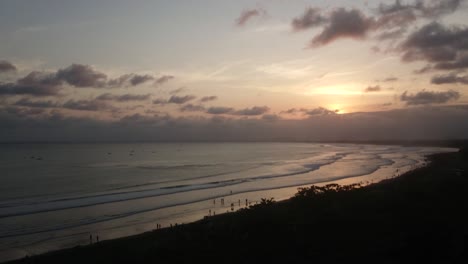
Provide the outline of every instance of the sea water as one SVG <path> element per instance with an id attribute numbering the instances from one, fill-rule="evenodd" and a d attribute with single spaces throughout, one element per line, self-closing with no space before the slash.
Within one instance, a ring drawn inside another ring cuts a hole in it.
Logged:
<path id="1" fill-rule="evenodd" d="M 359 183 L 366 184 L 393 177 L 424 164 L 426 154 L 455 151 L 448 148 L 387 146 L 377 145 L 291 143 L 141 143 L 133 144 L 0 144 L 0 261 L 8 260 L 73 246 L 88 244 L 98 236 L 103 240 L 140 233 L 155 229 L 159 224 L 163 227 L 194 221 L 208 215 L 230 212 L 256 203 L 262 198 L 286 199 L 294 195 L 299 187 L 315 184 L 320 185 L 333 182 L 343 184 Z"/>

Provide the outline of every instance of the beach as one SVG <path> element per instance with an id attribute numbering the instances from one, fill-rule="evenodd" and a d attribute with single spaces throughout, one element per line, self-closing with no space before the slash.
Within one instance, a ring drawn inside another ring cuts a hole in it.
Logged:
<path id="1" fill-rule="evenodd" d="M 344 261 L 360 259 L 364 263 L 379 258 L 388 263 L 427 260 L 457 260 L 466 257 L 465 236 L 466 211 L 468 204 L 465 194 L 468 189 L 467 161 L 459 152 L 431 155 L 429 165 L 411 171 L 401 176 L 350 191 L 329 193 L 307 198 L 296 197 L 281 202 L 263 203 L 246 210 L 208 217 L 190 224 L 168 227 L 138 235 L 96 243 L 34 257 L 24 261 L 33 260 L 37 263 L 145 263 L 160 262 L 167 263 L 193 261 L 213 262 L 221 258 L 223 263 L 253 262 L 258 261 L 280 262 L 284 261 L 299 262 L 313 259 L 321 263 L 340 263 Z"/>

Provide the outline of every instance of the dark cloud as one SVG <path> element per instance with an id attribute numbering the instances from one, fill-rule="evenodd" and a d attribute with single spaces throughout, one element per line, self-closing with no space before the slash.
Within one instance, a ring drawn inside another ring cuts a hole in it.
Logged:
<path id="1" fill-rule="evenodd" d="M 414 74 L 423 74 L 428 72 L 432 70 L 432 66 L 428 65 L 424 67 L 413 71 Z"/>
<path id="2" fill-rule="evenodd" d="M 460 5 L 463 0 L 440 0 L 436 1 L 427 1 L 422 3 L 424 4 L 419 4 L 420 8 L 423 13 L 424 17 L 436 18 L 443 15 L 452 13 L 458 9 Z"/>
<path id="3" fill-rule="evenodd" d="M 47 101 L 31 101 L 30 99 L 26 98 L 22 98 L 14 103 L 14 105 L 18 106 L 22 106 L 40 108 L 54 108 L 59 106 L 57 103 L 49 100 Z"/>
<path id="4" fill-rule="evenodd" d="M 132 74 L 126 74 L 119 76 L 120 77 L 114 79 L 110 79 L 107 83 L 107 86 L 112 88 L 115 87 L 115 88 L 120 87 L 126 86 L 129 80 L 132 76 Z"/>
<path id="5" fill-rule="evenodd" d="M 285 110 L 280 112 L 280 114 L 289 114 L 294 115 L 298 113 L 303 113 L 307 111 L 307 109 L 303 108 L 291 108 L 287 110 Z"/>
<path id="6" fill-rule="evenodd" d="M 374 86 L 369 86 L 363 91 L 367 93 L 370 92 L 378 92 L 382 90 L 382 88 L 378 85 Z"/>
<path id="7" fill-rule="evenodd" d="M 122 75 L 117 78 L 108 80 L 106 74 L 95 70 L 90 65 L 77 64 L 73 64 L 68 67 L 61 69 L 56 72 L 43 72 L 33 71 L 24 77 L 19 79 L 14 82 L 4 83 L 0 83 L 0 96 L 15 95 L 48 96 L 57 96 L 64 87 L 65 84 L 79 88 L 118 88 L 132 86 L 136 86 L 155 79 L 152 75 L 140 75 L 132 73 Z M 158 84 L 162 84 L 174 78 L 174 76 L 164 75 L 154 81 Z M 121 98 L 122 101 L 128 100 L 132 100 L 132 96 L 125 98 Z M 8 66 L 8 62 L 5 62 L 5 69 L 12 68 Z"/>
<path id="8" fill-rule="evenodd" d="M 195 99 L 196 97 L 192 95 L 181 96 L 173 95 L 173 97 L 172 95 L 168 101 L 168 103 L 181 104 L 183 104 L 190 101 Z"/>
<path id="9" fill-rule="evenodd" d="M 17 69 L 15 65 L 14 66 L 11 62 L 4 60 L 0 60 L 0 73 L 14 72 L 18 70 Z"/>
<path id="10" fill-rule="evenodd" d="M 175 78 L 174 76 L 168 75 L 164 75 L 156 79 L 155 84 L 157 85 L 161 85 Z"/>
<path id="11" fill-rule="evenodd" d="M 59 113 L 35 115 L 27 112 L 31 109 L 11 108 L 0 108 L 0 122 L 3 126 L 0 130 L 0 137 L 3 142 L 22 141 L 26 142 L 51 141 L 96 141 L 100 142 L 107 141 L 153 141 L 157 142 L 182 141 L 301 141 L 324 141 L 397 140 L 425 140 L 436 139 L 443 140 L 448 139 L 465 138 L 468 133 L 468 105 L 458 106 L 432 106 L 414 107 L 388 111 L 344 114 L 340 115 L 326 115 L 304 119 L 280 119 L 272 122 L 270 118 L 233 119 L 219 116 L 212 117 L 178 118 L 162 113 L 155 113 L 148 115 L 137 114 L 128 116 L 116 121 L 101 121 L 89 118 L 69 117 Z M 44 109 L 33 109 L 39 112 Z"/>
<path id="12" fill-rule="evenodd" d="M 336 115 L 339 110 L 330 110 L 323 107 L 319 107 L 314 109 L 305 110 L 304 113 L 310 116 L 314 116 L 321 115 L 319 116 L 328 115 Z"/>
<path id="13" fill-rule="evenodd" d="M 101 100 L 105 100 L 122 102 L 135 101 L 142 101 L 147 100 L 149 99 L 151 95 L 149 94 L 140 95 L 130 94 L 118 95 L 114 95 L 109 93 L 105 93 L 98 96 L 96 99 Z"/>
<path id="14" fill-rule="evenodd" d="M 186 90 L 186 89 L 185 87 L 181 87 L 179 88 L 178 88 L 169 92 L 170 95 L 173 95 L 178 94 Z"/>
<path id="15" fill-rule="evenodd" d="M 456 91 L 451 90 L 444 92 L 439 92 L 427 91 L 423 90 L 415 94 L 408 95 L 407 90 L 400 96 L 400 100 L 404 102 L 408 105 L 415 105 L 436 104 L 447 103 L 447 102 L 459 99 L 460 97 L 460 93 Z"/>
<path id="16" fill-rule="evenodd" d="M 313 38 L 311 42 L 311 46 L 318 46 L 325 45 L 339 38 L 355 38 L 360 39 L 364 38 L 373 25 L 374 22 L 373 19 L 367 17 L 360 11 L 355 9 L 347 10 L 343 8 L 340 8 L 333 11 L 330 15 L 329 22 L 325 26 L 321 33 Z"/>
<path id="17" fill-rule="evenodd" d="M 394 82 L 399 80 L 398 78 L 394 77 L 389 77 L 379 80 L 376 81 L 383 82 Z"/>
<path id="18" fill-rule="evenodd" d="M 452 69 L 456 67 L 462 67 L 464 62 L 463 57 L 460 61 L 456 61 L 462 54 L 460 53 L 468 49 L 468 28 L 462 27 L 448 27 L 436 22 L 432 22 L 422 27 L 418 30 L 409 35 L 407 39 L 401 45 L 400 49 L 403 53 L 402 59 L 405 61 L 409 61 L 424 60 L 430 62 L 442 63 L 436 67 L 443 69 Z"/>
<path id="19" fill-rule="evenodd" d="M 294 31 L 300 31 L 315 27 L 322 25 L 327 22 L 328 19 L 320 14 L 323 12 L 318 8 L 310 8 L 306 9 L 303 15 L 297 18 L 294 18 L 291 24 L 292 27 Z"/>
<path id="20" fill-rule="evenodd" d="M 158 98 L 154 100 L 153 99 L 153 104 L 160 105 L 158 104 L 163 105 L 168 103 L 168 101 L 166 99 Z"/>
<path id="21" fill-rule="evenodd" d="M 431 83 L 439 85 L 442 84 L 450 84 L 457 83 L 464 84 L 468 84 L 468 75 L 463 75 L 461 76 L 456 73 L 451 73 L 447 74 L 434 76 L 431 80 Z"/>
<path id="22" fill-rule="evenodd" d="M 202 97 L 200 100 L 201 102 L 205 102 L 214 101 L 218 99 L 218 97 L 216 96 L 204 96 L 206 97 Z"/>
<path id="23" fill-rule="evenodd" d="M 0 108 L 0 112 L 8 113 L 8 114 L 12 115 L 12 118 L 25 118 L 34 117 L 38 115 L 45 113 L 45 109 L 39 108 L 20 107 L 12 106 L 8 106 L 1 109 Z"/>
<path id="24" fill-rule="evenodd" d="M 375 21 L 375 29 L 383 30 L 384 32 L 380 34 L 379 39 L 390 39 L 399 37 L 406 32 L 406 26 L 416 21 L 417 15 L 413 7 L 401 4 L 400 1 L 396 1 L 394 5 L 390 5 L 380 4 L 378 11 L 378 15 Z"/>
<path id="25" fill-rule="evenodd" d="M 266 114 L 261 117 L 264 120 L 272 122 L 276 121 L 281 120 L 281 117 L 279 115 L 273 114 Z"/>
<path id="26" fill-rule="evenodd" d="M 416 5 L 409 5 L 401 4 L 401 2 L 400 0 L 396 0 L 393 4 L 388 4 L 380 3 L 379 6 L 378 11 L 379 13 L 384 15 L 387 14 L 395 13 L 403 11 L 412 10 L 416 8 Z"/>
<path id="27" fill-rule="evenodd" d="M 209 107 L 206 112 L 210 114 L 216 114 L 214 115 L 223 114 L 228 114 L 234 111 L 234 109 L 229 107 Z"/>
<path id="28" fill-rule="evenodd" d="M 466 69 L 468 68 L 468 54 L 464 54 L 457 57 L 456 59 L 451 62 L 441 62 L 434 65 L 434 69 L 445 70 Z"/>
<path id="29" fill-rule="evenodd" d="M 266 13 L 264 10 L 258 9 L 253 9 L 249 10 L 244 10 L 236 20 L 236 25 L 239 26 L 243 26 L 250 20 L 255 17 L 263 15 Z"/>
<path id="30" fill-rule="evenodd" d="M 134 74 L 130 79 L 130 83 L 132 86 L 136 86 L 155 79 L 154 78 L 154 77 L 150 75 L 142 75 Z"/>
<path id="31" fill-rule="evenodd" d="M 56 96 L 62 88 L 63 81 L 58 79 L 55 74 L 38 72 L 35 71 L 30 73 L 26 76 L 17 80 L 15 83 L 0 83 L 0 95 L 20 95 L 43 96 Z"/>
<path id="32" fill-rule="evenodd" d="M 180 107 L 180 111 L 183 112 L 204 112 L 206 110 L 204 106 L 200 105 L 187 104 Z"/>
<path id="33" fill-rule="evenodd" d="M 94 70 L 91 66 L 87 65 L 77 64 L 73 64 L 65 69 L 61 69 L 57 71 L 57 78 L 66 82 L 70 85 L 76 87 L 93 87 L 95 88 L 106 87 L 107 77 L 105 74 Z"/>
<path id="34" fill-rule="evenodd" d="M 461 0 L 444 0 L 434 1 L 430 0 L 426 1 L 420 0 L 403 4 L 398 0 L 391 4 L 380 4 L 374 15 L 367 15 L 359 9 L 353 9 L 337 8 L 324 15 L 320 9 L 316 8 L 309 8 L 305 10 L 304 14 L 297 18 L 294 18 L 291 23 L 294 31 L 299 31 L 315 27 L 322 27 L 322 31 L 312 39 L 310 46 L 315 47 L 325 45 L 341 38 L 365 39 L 370 33 L 375 33 L 375 38 L 382 41 L 399 39 L 405 36 L 407 31 L 411 25 L 421 18 L 428 19 L 435 19 L 441 16 L 452 13 L 460 6 Z M 425 55 L 434 58 L 446 58 L 451 55 L 450 49 L 438 49 L 436 50 L 426 50 Z M 408 60 L 415 60 L 417 53 L 409 52 L 404 57 Z"/>
<path id="35" fill-rule="evenodd" d="M 280 112 L 280 114 L 287 114 L 294 115 L 299 114 L 312 116 L 317 115 L 326 115 L 335 114 L 340 111 L 338 110 L 330 110 L 323 107 L 319 107 L 311 109 L 305 108 L 293 108 L 283 111 Z"/>
<path id="36" fill-rule="evenodd" d="M 433 18 L 437 18 L 443 15 L 452 13 L 457 10 L 463 0 L 425 0 L 419 0 L 408 3 L 402 4 L 400 0 L 395 0 L 394 4 L 385 4 L 381 3 L 378 10 L 380 14 L 385 15 L 391 14 L 406 13 L 411 13 L 415 17 Z"/>
<path id="37" fill-rule="evenodd" d="M 125 74 L 118 77 L 119 78 L 112 79 L 107 82 L 107 86 L 110 87 L 118 87 L 133 86 L 137 86 L 144 83 L 155 79 L 153 76 L 149 75 L 142 75 L 130 73 L 131 74 Z"/>
<path id="38" fill-rule="evenodd" d="M 234 112 L 231 114 L 238 115 L 253 116 L 262 115 L 269 111 L 270 109 L 269 107 L 265 106 L 253 106 L 255 107 L 242 109 Z"/>
<path id="39" fill-rule="evenodd" d="M 68 100 L 68 101 L 64 103 L 61 107 L 63 108 L 75 110 L 90 111 L 97 111 L 108 110 L 112 108 L 104 102 L 100 100 Z"/>

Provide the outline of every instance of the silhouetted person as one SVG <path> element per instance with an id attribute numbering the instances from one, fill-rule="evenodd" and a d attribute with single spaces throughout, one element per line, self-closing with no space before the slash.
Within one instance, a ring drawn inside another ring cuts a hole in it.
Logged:
<path id="1" fill-rule="evenodd" d="M 99 236 L 97 234 L 96 238 L 96 242 L 99 243 Z"/>
<path id="2" fill-rule="evenodd" d="M 92 237 L 91 233 L 89 237 L 90 241 L 90 244 L 92 244 Z"/>

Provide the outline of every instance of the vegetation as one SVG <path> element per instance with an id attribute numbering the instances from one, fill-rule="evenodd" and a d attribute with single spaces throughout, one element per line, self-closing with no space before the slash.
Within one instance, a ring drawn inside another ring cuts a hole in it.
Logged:
<path id="1" fill-rule="evenodd" d="M 429 166 L 415 170 L 401 177 L 364 187 L 358 184 L 343 186 L 332 184 L 321 187 L 315 186 L 299 189 L 297 194 L 289 201 L 275 202 L 273 198 L 263 199 L 260 203 L 245 210 L 207 218 L 198 222 L 111 241 L 105 241 L 95 245 L 52 253 L 22 261 L 40 263 L 176 263 L 184 262 L 197 263 L 341 263 L 349 262 L 370 263 L 468 263 L 468 163 L 461 152 L 456 153 L 433 155 Z"/>

